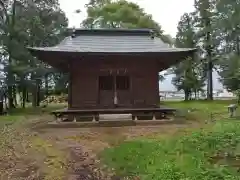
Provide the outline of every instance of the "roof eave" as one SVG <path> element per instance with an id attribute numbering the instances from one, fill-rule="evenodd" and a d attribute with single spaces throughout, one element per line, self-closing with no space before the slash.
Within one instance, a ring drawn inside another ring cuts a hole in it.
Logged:
<path id="1" fill-rule="evenodd" d="M 135 55 L 140 54 L 148 54 L 165 53 L 171 53 L 188 52 L 195 52 L 198 50 L 195 48 L 176 48 L 162 49 L 158 51 L 150 51 L 152 50 L 146 51 L 104 51 L 106 52 L 100 51 L 97 52 L 93 51 L 72 51 L 62 50 L 51 48 L 33 47 L 28 47 L 27 49 L 32 53 L 68 53 L 79 53 L 84 54 L 86 53 L 90 55 L 111 54 L 120 54 L 124 55 L 124 54 L 128 55 L 131 54 Z"/>
<path id="2" fill-rule="evenodd" d="M 68 64 L 70 60 L 79 58 L 81 59 L 85 59 L 85 61 L 88 57 L 90 58 L 96 56 L 108 56 L 108 58 L 112 56 L 144 56 L 148 56 L 147 60 L 152 59 L 159 59 L 159 71 L 166 69 L 182 61 L 188 57 L 193 55 L 197 50 L 196 48 L 188 48 L 174 49 L 175 51 L 148 52 L 79 52 L 59 51 L 55 51 L 51 50 L 51 51 L 42 50 L 42 48 L 36 48 L 28 47 L 28 49 L 32 55 L 37 57 L 40 60 L 62 71 L 67 71 L 67 64 Z M 162 65 L 165 64 L 164 66 Z"/>

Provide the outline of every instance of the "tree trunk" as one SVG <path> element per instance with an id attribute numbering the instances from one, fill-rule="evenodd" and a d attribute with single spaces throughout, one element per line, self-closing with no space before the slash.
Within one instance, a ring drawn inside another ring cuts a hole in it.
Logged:
<path id="1" fill-rule="evenodd" d="M 22 90 L 22 108 L 25 108 L 26 103 L 27 95 L 26 87 L 24 86 Z"/>
<path id="2" fill-rule="evenodd" d="M 26 102 L 30 103 L 28 102 L 30 102 L 29 95 L 29 90 L 26 89 Z"/>
<path id="3" fill-rule="evenodd" d="M 12 63 L 12 53 L 13 49 L 12 45 L 14 29 L 15 25 L 16 6 L 16 0 L 14 0 L 12 6 L 12 12 L 10 28 L 9 37 L 10 40 L 8 49 L 9 59 L 9 64 L 11 67 Z M 14 104 L 13 91 L 13 81 L 14 79 L 11 68 L 9 68 L 8 71 L 7 79 L 9 80 L 8 89 L 8 95 L 9 105 L 9 109 L 14 108 L 15 108 Z"/>
<path id="4" fill-rule="evenodd" d="M 3 99 L 1 97 L 0 104 L 0 115 L 3 115 L 4 113 L 4 106 Z"/>
<path id="5" fill-rule="evenodd" d="M 47 98 L 48 94 L 48 74 L 46 74 L 45 77 L 45 95 Z"/>
<path id="6" fill-rule="evenodd" d="M 240 103 L 240 93 L 238 93 L 238 94 L 237 98 L 238 96 L 237 102 L 239 106 Z"/>
<path id="7" fill-rule="evenodd" d="M 40 84 L 41 80 L 40 79 L 36 79 L 36 85 L 34 91 L 33 95 L 34 93 L 34 107 L 39 107 L 40 105 Z"/>
<path id="8" fill-rule="evenodd" d="M 33 107 L 37 107 L 37 103 L 35 102 L 37 102 L 36 97 L 35 87 L 32 92 L 32 105 Z"/>
<path id="9" fill-rule="evenodd" d="M 209 100 L 213 100 L 213 83 L 212 70 L 213 66 L 211 60 L 209 60 L 208 65 L 208 88 L 207 99 Z"/>
<path id="10" fill-rule="evenodd" d="M 205 21 L 206 21 L 205 24 L 206 22 L 205 26 L 208 30 L 206 34 L 206 42 L 207 50 L 206 48 L 207 53 L 208 67 L 207 66 L 208 76 L 207 93 L 207 99 L 209 100 L 213 100 L 213 82 L 212 71 L 213 67 L 212 56 L 211 41 L 210 26 L 210 21 L 211 21 L 209 17 L 207 17 Z"/>
<path id="11" fill-rule="evenodd" d="M 240 56 L 240 45 L 239 47 L 240 40 L 238 35 L 236 41 L 237 55 Z"/>
<path id="12" fill-rule="evenodd" d="M 38 108 L 40 105 L 40 84 L 38 81 L 37 85 L 36 89 L 37 87 L 36 91 L 37 101 L 36 104 Z"/>
<path id="13" fill-rule="evenodd" d="M 4 103 L 5 106 L 6 111 L 8 109 L 7 98 L 6 94 L 5 92 L 3 99 L 5 104 Z"/>
<path id="14" fill-rule="evenodd" d="M 184 100 L 184 101 L 188 101 L 189 100 L 189 96 L 190 94 L 188 90 L 184 90 L 184 95 L 185 93 Z"/>
<path id="15" fill-rule="evenodd" d="M 33 90 L 32 95 L 33 100 L 32 101 L 32 106 L 35 107 L 41 106 L 40 105 L 40 85 L 39 80 L 36 80 L 36 84 Z"/>
<path id="16" fill-rule="evenodd" d="M 13 86 L 13 99 L 15 107 L 19 106 L 18 105 L 17 98 L 17 91 L 16 86 Z"/>

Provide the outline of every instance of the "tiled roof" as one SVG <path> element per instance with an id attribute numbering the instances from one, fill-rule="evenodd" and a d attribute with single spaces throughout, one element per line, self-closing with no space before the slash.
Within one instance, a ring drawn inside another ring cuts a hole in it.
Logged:
<path id="1" fill-rule="evenodd" d="M 56 46 L 52 47 L 40 47 L 28 48 L 32 51 L 44 51 L 67 52 L 87 52 L 106 53 L 108 52 L 113 53 L 140 52 L 177 52 L 190 51 L 194 49 L 185 48 L 170 48 L 168 44 L 163 43 L 161 39 L 157 37 L 152 38 L 151 35 L 152 31 L 148 29 L 140 29 L 136 30 L 122 29 L 80 29 L 75 31 L 75 36 L 70 36 L 65 38 L 61 43 Z"/>

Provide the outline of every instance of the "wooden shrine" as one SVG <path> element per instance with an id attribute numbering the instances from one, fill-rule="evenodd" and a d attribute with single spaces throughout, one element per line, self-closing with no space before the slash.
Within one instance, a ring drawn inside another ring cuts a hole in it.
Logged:
<path id="1" fill-rule="evenodd" d="M 33 47 L 29 48 L 30 52 L 39 59 L 60 70 L 69 74 L 68 110 L 63 111 L 68 114 L 73 113 L 92 114 L 96 116 L 100 113 L 123 113 L 146 112 L 156 112 L 162 110 L 159 106 L 160 97 L 159 96 L 159 72 L 164 70 L 188 57 L 193 55 L 196 49 L 180 48 L 172 48 L 168 45 L 162 42 L 160 38 L 154 36 L 153 30 L 147 29 L 76 29 L 59 44 L 53 47 Z"/>

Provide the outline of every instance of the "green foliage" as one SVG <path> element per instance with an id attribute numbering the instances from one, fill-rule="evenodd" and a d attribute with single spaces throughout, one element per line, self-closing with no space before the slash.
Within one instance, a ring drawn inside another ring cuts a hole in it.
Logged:
<path id="1" fill-rule="evenodd" d="M 236 56 L 232 56 L 230 59 L 224 60 L 228 62 L 226 65 L 226 62 L 221 66 L 220 73 L 219 73 L 222 78 L 221 80 L 224 86 L 230 90 L 231 91 L 236 91 L 240 89 L 240 57 Z"/>
<path id="2" fill-rule="evenodd" d="M 240 56 L 234 55 L 233 55 L 229 58 L 225 58 L 225 59 L 221 61 L 220 66 L 219 74 L 221 78 L 222 79 L 220 79 L 224 86 L 226 88 L 230 91 L 236 93 L 238 97 L 238 104 L 240 101 L 240 94 L 238 93 L 240 90 Z"/>
<path id="3" fill-rule="evenodd" d="M 185 93 L 185 100 L 188 100 L 191 94 L 192 93 L 196 93 L 202 90 L 202 89 L 205 84 L 204 85 L 205 78 L 202 74 L 201 63 L 198 59 L 197 55 L 193 56 L 195 57 L 191 57 L 180 63 L 177 66 L 173 67 L 173 72 L 175 76 L 172 81 L 172 82 L 178 90 L 183 90 Z M 195 26 L 194 28 L 195 23 L 193 14 L 184 14 L 181 18 L 181 19 L 178 25 L 178 31 L 176 37 L 176 42 L 175 40 L 176 47 L 183 48 L 195 48 L 197 44 L 197 35 L 194 31 Z"/>
<path id="4" fill-rule="evenodd" d="M 240 12 L 240 5 L 239 1 L 233 1 L 221 0 L 217 2 L 216 7 L 218 15 L 217 20 L 218 26 L 222 28 L 219 30 L 221 34 L 221 38 L 219 38 L 221 42 L 221 46 L 219 47 L 219 51 L 221 55 L 219 62 L 219 74 L 221 78 L 221 80 L 224 86 L 229 90 L 233 92 L 239 91 L 239 82 L 240 78 L 239 73 L 239 68 L 240 46 L 239 48 L 240 38 L 239 40 L 240 31 L 239 26 L 240 24 L 238 20 Z"/>
<path id="5" fill-rule="evenodd" d="M 238 1 L 223 0 L 219 0 L 216 4 L 216 8 L 217 16 L 216 15 L 217 23 L 218 27 L 222 27 L 218 29 L 219 35 L 219 41 L 221 41 L 221 45 L 219 50 L 221 54 L 225 55 L 234 53 L 235 54 L 240 55 L 239 40 L 240 29 L 239 28 L 240 24 L 239 20 L 240 8 L 240 2 Z"/>
<path id="6" fill-rule="evenodd" d="M 199 91 L 203 91 L 202 88 L 204 87 L 205 83 L 205 78 L 203 77 L 201 77 L 201 70 L 199 73 L 199 69 L 196 62 L 194 62 L 194 59 L 191 58 L 187 59 L 183 62 L 179 63 L 180 64 L 172 68 L 175 75 L 175 77 L 173 77 L 172 82 L 178 90 L 183 90 L 185 93 L 185 100 L 189 100 L 191 94 L 193 93 L 197 94 Z"/>
<path id="7" fill-rule="evenodd" d="M 93 7 L 89 7 L 87 20 L 83 22 L 84 27 L 85 26 L 89 26 L 90 23 L 90 25 L 99 26 L 105 28 L 118 28 L 122 27 L 123 28 L 125 27 L 130 28 L 128 27 L 137 28 L 150 28 L 150 27 L 158 30 L 161 31 L 160 27 L 157 23 L 153 21 L 151 16 L 145 13 L 138 5 L 134 3 L 122 0 L 120 1 L 112 2 L 108 2 L 100 6 Z M 88 20 L 92 20 L 89 23 Z M 96 23 L 92 24 L 91 23 L 95 22 Z"/>
<path id="8" fill-rule="evenodd" d="M 84 27 L 91 28 L 95 27 L 106 28 L 150 28 L 155 30 L 157 36 L 162 37 L 163 41 L 172 44 L 172 39 L 171 37 L 162 35 L 163 32 L 160 25 L 156 22 L 153 20 L 151 15 L 143 11 L 145 10 L 135 3 L 126 1 L 124 0 L 113 1 L 109 0 L 106 0 L 102 1 L 90 1 L 87 5 L 87 13 L 88 15 L 86 19 L 82 22 L 82 26 Z"/>
<path id="9" fill-rule="evenodd" d="M 195 32 L 194 31 L 194 24 L 195 26 L 194 16 L 193 14 L 189 14 L 185 13 L 181 18 L 178 24 L 178 28 L 177 26 L 178 31 L 176 36 L 176 40 L 175 43 L 177 47 L 183 48 L 187 48 L 191 47 L 194 48 L 196 46 L 197 42 L 197 37 Z"/>
<path id="10" fill-rule="evenodd" d="M 213 56 L 214 46 L 214 38 L 215 40 L 214 33 L 215 29 L 214 28 L 214 12 L 215 2 L 212 0 L 196 0 L 194 5 L 195 5 L 196 10 L 194 14 L 195 14 L 196 26 L 199 30 L 198 31 L 199 42 L 202 50 L 202 56 L 206 58 L 206 62 L 202 63 L 206 66 L 205 73 L 206 73 L 208 78 L 207 83 L 207 98 L 210 100 L 214 99 L 213 98 L 213 84 L 212 73 L 214 65 L 213 63 L 213 59 L 214 55 Z"/>
<path id="11" fill-rule="evenodd" d="M 238 58 L 234 56 L 240 56 L 240 41 L 239 37 L 240 33 L 239 24 L 240 5 L 239 1 L 221 0 L 195 0 L 194 5 L 195 9 L 192 13 L 183 15 L 179 23 L 179 26 L 187 28 L 178 28 L 178 32 L 176 40 L 176 45 L 180 47 L 183 45 L 182 41 L 186 41 L 186 38 L 193 41 L 185 42 L 183 44 L 191 47 L 193 43 L 195 47 L 199 47 L 200 57 L 199 55 L 200 60 L 197 64 L 201 64 L 197 67 L 203 72 L 200 73 L 201 79 L 208 78 L 207 85 L 208 94 L 208 99 L 212 99 L 212 91 L 213 87 L 212 78 L 212 73 L 213 69 L 217 69 L 222 79 L 223 84 L 227 86 L 225 87 L 230 90 L 235 91 L 237 82 L 235 81 L 239 78 L 236 72 L 238 67 L 235 67 L 229 64 L 236 64 L 236 59 Z M 190 26 L 186 26 L 187 22 L 191 22 Z M 189 66 L 185 66 L 186 69 Z"/>
<path id="12" fill-rule="evenodd" d="M 228 156 L 224 157 L 223 154 L 231 154 L 231 158 L 237 156 L 240 152 L 239 146 L 240 144 L 240 126 L 239 122 L 219 122 L 211 128 L 191 133 L 182 137 L 173 137 L 170 139 L 160 141 L 156 140 L 141 140 L 129 141 L 113 148 L 107 149 L 103 152 L 102 157 L 107 165 L 115 170 L 118 175 L 133 177 L 138 177 L 144 180 L 155 180 L 159 179 L 172 180 L 186 179 L 191 180 L 203 180 L 207 179 L 216 180 L 222 179 L 227 180 L 235 180 L 239 179 L 239 173 L 233 164 L 238 162 L 236 161 L 229 161 Z M 216 161 L 211 161 L 217 157 Z"/>
<path id="13" fill-rule="evenodd" d="M 211 100 L 213 99 L 213 87 L 212 72 L 215 66 L 217 58 L 219 57 L 218 53 L 221 43 L 219 39 L 220 33 L 218 25 L 217 27 L 216 8 L 216 1 L 212 0 L 195 0 L 194 3 L 195 10 L 188 14 L 185 13 L 181 18 L 180 23 L 179 21 L 178 31 L 176 39 L 176 46 L 181 47 L 198 47 L 200 56 L 198 57 L 194 57 L 194 63 L 193 67 L 199 72 L 195 73 L 195 76 L 193 72 L 190 79 L 185 78 L 185 80 L 190 83 L 184 83 L 187 84 L 193 84 L 194 81 L 191 79 L 195 78 L 195 91 L 201 90 L 205 83 L 203 82 L 207 79 L 207 87 L 208 85 L 207 91 L 208 99 Z M 190 90 L 189 87 L 185 87 L 186 97 Z M 189 69 L 190 64 L 187 62 L 185 62 L 189 64 L 184 67 L 188 69 L 182 68 L 182 71 Z"/>
<path id="14" fill-rule="evenodd" d="M 17 89 L 22 96 L 23 102 L 24 105 L 26 100 L 25 96 L 28 91 L 32 91 L 34 86 L 37 86 L 35 82 L 36 78 L 47 79 L 46 76 L 56 71 L 36 59 L 32 57 L 26 48 L 28 46 L 51 46 L 56 44 L 63 39 L 66 28 L 68 24 L 65 15 L 60 8 L 57 0 L 45 0 L 41 1 L 35 0 L 30 1 L 9 0 L 5 1 L 0 1 L 0 9 L 3 9 L 0 14 L 0 32 L 2 59 L 1 63 L 4 67 L 2 72 L 6 77 L 4 83 L 7 87 L 10 109 L 13 105 L 13 101 L 15 98 Z"/>

